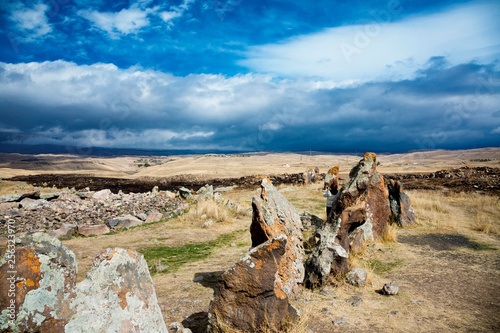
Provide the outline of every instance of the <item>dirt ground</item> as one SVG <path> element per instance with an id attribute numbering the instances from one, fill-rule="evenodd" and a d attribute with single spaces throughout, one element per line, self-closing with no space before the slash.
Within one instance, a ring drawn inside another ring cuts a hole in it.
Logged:
<path id="1" fill-rule="evenodd" d="M 314 291 L 305 290 L 292 302 L 302 312 L 306 324 L 303 332 L 325 333 L 330 332 L 500 332 L 500 234 L 477 230 L 473 223 L 479 218 L 500 225 L 499 193 L 489 187 L 498 184 L 499 148 L 478 151 L 444 152 L 381 156 L 379 169 L 381 173 L 398 175 L 408 189 L 417 218 L 417 226 L 395 230 L 397 243 L 369 243 L 365 252 L 352 257 L 353 266 L 367 268 L 369 278 L 366 287 L 356 288 L 342 282 Z M 147 246 L 164 245 L 179 246 L 187 243 L 212 240 L 223 234 L 241 230 L 234 242 L 216 249 L 206 260 L 186 264 L 174 273 L 159 273 L 152 276 L 160 306 L 166 323 L 181 322 L 195 333 L 205 332 L 208 306 L 220 274 L 238 260 L 250 247 L 250 216 L 236 216 L 229 220 L 203 229 L 203 219 L 186 222 L 177 218 L 112 234 L 88 238 L 72 238 L 62 242 L 76 254 L 79 267 L 78 279 L 82 279 L 90 267 L 95 256 L 106 248 L 115 246 L 136 249 Z M 342 178 L 346 179 L 349 167 L 360 159 L 352 156 L 336 157 L 332 164 L 332 156 L 312 157 L 289 154 L 268 158 L 264 164 L 262 156 L 229 158 L 222 156 L 174 158 L 146 168 L 137 166 L 139 159 L 123 158 L 118 161 L 98 160 L 87 164 L 86 170 L 71 157 L 62 162 L 62 157 L 41 157 L 40 168 L 22 169 L 23 156 L 0 164 L 0 176 L 4 179 L 15 176 L 34 174 L 74 174 L 73 178 L 88 180 L 90 175 L 131 179 L 141 182 L 157 177 L 200 180 L 248 177 L 253 180 L 266 172 L 279 175 L 304 172 L 307 165 L 319 165 L 322 172 L 340 160 Z M 299 186 L 292 181 L 278 186 L 283 195 L 298 209 L 324 218 L 324 199 L 321 195 L 321 183 Z M 246 186 L 239 186 L 223 196 L 251 208 L 251 198 L 258 193 L 256 185 L 248 181 Z M 21 191 L 34 186 L 23 181 L 4 181 L 0 182 L 0 194 L 15 191 Z M 377 292 L 384 284 L 396 280 L 400 285 L 400 293 L 395 296 L 384 296 Z M 439 171 L 452 169 L 451 176 L 425 176 Z M 472 173 L 478 168 L 493 168 L 493 173 Z M 202 171 L 218 169 L 224 176 L 213 177 L 213 172 Z M 81 170 L 67 169 L 68 165 L 79 165 Z M 184 177 L 179 171 L 184 162 Z M 478 215 L 478 210 L 484 210 L 486 215 Z M 55 158 L 55 165 L 46 161 Z M 223 168 L 219 168 L 221 162 L 228 164 Z M 95 181 L 100 185 L 108 185 L 104 182 Z M 232 169 L 242 171 L 235 175 Z M 96 168 L 106 169 L 99 173 Z"/>

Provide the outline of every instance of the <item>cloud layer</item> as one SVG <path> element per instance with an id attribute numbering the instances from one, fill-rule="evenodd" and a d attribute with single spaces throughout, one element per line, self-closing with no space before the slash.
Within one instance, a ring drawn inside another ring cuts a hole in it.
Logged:
<path id="1" fill-rule="evenodd" d="M 462 145 L 494 145 L 499 142 L 500 112 L 500 72 L 490 65 L 468 64 L 449 66 L 443 58 L 435 58 L 428 62 L 426 69 L 417 72 L 412 80 L 370 83 L 342 86 L 327 81 L 278 79 L 266 75 L 249 74 L 226 77 L 221 75 L 191 75 L 180 77 L 161 72 L 136 68 L 120 69 L 111 64 L 78 65 L 62 61 L 20 64 L 0 64 L 0 109 L 4 110 L 0 119 L 1 137 L 8 143 L 43 144 L 158 149 L 289 150 L 320 150 L 339 151 L 374 148 L 383 151 L 396 151 L 440 148 L 456 148 Z"/>

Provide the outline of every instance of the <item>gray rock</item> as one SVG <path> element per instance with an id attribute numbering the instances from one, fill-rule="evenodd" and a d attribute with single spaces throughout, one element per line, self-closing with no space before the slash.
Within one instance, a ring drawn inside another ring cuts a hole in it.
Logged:
<path id="1" fill-rule="evenodd" d="M 75 224 L 63 223 L 59 229 L 47 231 L 49 235 L 56 238 L 67 237 L 73 236 L 77 231 L 77 225 Z"/>
<path id="2" fill-rule="evenodd" d="M 109 200 L 112 198 L 113 194 L 110 189 L 104 189 L 94 193 L 92 196 L 93 199 L 100 200 Z"/>
<path id="3" fill-rule="evenodd" d="M 121 216 L 114 219 L 113 220 L 117 221 L 117 223 L 113 228 L 117 230 L 124 229 L 128 229 L 143 224 L 143 221 L 142 221 L 134 216 L 130 215 L 124 215 L 126 216 Z"/>
<path id="4" fill-rule="evenodd" d="M 360 287 L 365 285 L 366 280 L 367 278 L 367 274 L 366 270 L 359 268 L 355 268 L 347 273 L 346 276 L 346 282 L 354 286 Z"/>
<path id="5" fill-rule="evenodd" d="M 179 194 L 182 198 L 187 200 L 191 198 L 192 198 L 192 194 L 190 190 L 184 187 L 180 187 L 179 190 Z"/>
<path id="6" fill-rule="evenodd" d="M 39 199 L 23 198 L 20 202 L 21 207 L 30 210 L 34 210 L 42 206 L 44 206 L 48 204 L 47 200 Z"/>
<path id="7" fill-rule="evenodd" d="M 358 307 L 361 303 L 362 305 L 363 300 L 360 296 L 351 296 L 348 301 L 353 307 Z"/>
<path id="8" fill-rule="evenodd" d="M 143 221 L 147 221 L 146 220 L 148 216 L 146 213 L 140 213 L 136 215 L 137 218 Z"/>
<path id="9" fill-rule="evenodd" d="M 210 219 L 210 220 L 205 221 L 202 226 L 205 228 L 209 228 L 213 226 L 214 224 L 213 220 Z"/>
<path id="10" fill-rule="evenodd" d="M 159 308 L 153 283 L 143 256 L 135 251 L 116 248 L 105 251 L 97 257 L 91 269 L 84 280 L 76 286 L 76 296 L 70 305 L 75 314 L 65 327 L 66 332 L 78 333 L 95 332 L 112 332 L 125 333 L 134 332 L 149 333 L 153 332 L 164 333 L 168 332 Z"/>
<path id="11" fill-rule="evenodd" d="M 381 290 L 381 293 L 385 295 L 394 295 L 398 294 L 399 290 L 399 283 L 394 281 L 392 281 L 389 283 L 384 284 L 384 285 Z"/>
<path id="12" fill-rule="evenodd" d="M 147 217 L 145 221 L 147 223 L 159 222 L 160 221 L 164 218 L 164 215 L 156 210 L 154 211 L 152 211 Z"/>

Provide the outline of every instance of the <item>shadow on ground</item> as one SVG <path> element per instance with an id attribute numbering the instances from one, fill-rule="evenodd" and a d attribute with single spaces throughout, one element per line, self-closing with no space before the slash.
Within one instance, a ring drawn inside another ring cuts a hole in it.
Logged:
<path id="1" fill-rule="evenodd" d="M 437 251 L 446 251 L 455 250 L 458 248 L 465 248 L 479 251 L 484 250 L 491 250 L 495 249 L 486 244 L 476 242 L 463 235 L 457 234 L 426 234 L 422 235 L 402 235 L 398 237 L 398 241 L 405 244 L 417 246 L 428 246 Z"/>

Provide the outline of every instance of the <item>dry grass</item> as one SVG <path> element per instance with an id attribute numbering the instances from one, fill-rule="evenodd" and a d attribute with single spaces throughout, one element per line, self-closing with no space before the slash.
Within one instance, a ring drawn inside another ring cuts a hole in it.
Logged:
<path id="1" fill-rule="evenodd" d="M 218 202 L 212 199 L 204 200 L 191 205 L 188 212 L 179 217 L 179 221 L 184 224 L 191 225 L 203 225 L 206 221 L 211 220 L 217 223 L 232 223 L 235 218 L 242 216 L 244 212 L 238 210 L 234 208 L 226 206 L 223 202 Z"/>

